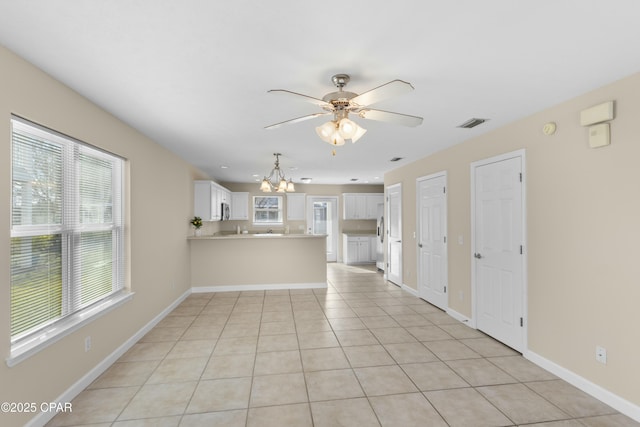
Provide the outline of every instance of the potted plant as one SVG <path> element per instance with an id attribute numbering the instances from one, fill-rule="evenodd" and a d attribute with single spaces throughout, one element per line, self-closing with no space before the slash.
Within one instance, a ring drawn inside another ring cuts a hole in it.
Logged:
<path id="1" fill-rule="evenodd" d="M 200 227 L 201 228 L 203 224 L 203 223 L 201 218 L 197 216 L 195 216 L 190 220 L 190 224 L 195 228 L 195 235 L 200 237 L 201 233 Z"/>

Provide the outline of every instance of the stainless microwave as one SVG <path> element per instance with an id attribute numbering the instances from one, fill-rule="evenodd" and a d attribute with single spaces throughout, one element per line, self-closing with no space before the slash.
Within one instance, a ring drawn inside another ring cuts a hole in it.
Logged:
<path id="1" fill-rule="evenodd" d="M 230 218 L 230 207 L 228 203 L 222 203 L 221 206 L 221 220 L 229 220 Z"/>

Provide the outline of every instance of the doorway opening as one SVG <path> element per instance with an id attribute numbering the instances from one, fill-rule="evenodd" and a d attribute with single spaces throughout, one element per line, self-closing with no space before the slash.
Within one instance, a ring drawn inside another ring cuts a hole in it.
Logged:
<path id="1" fill-rule="evenodd" d="M 327 245 L 327 262 L 337 262 L 338 218 L 338 197 L 320 196 L 307 196 L 307 230 L 309 234 L 322 235 L 327 235 L 326 241 Z"/>

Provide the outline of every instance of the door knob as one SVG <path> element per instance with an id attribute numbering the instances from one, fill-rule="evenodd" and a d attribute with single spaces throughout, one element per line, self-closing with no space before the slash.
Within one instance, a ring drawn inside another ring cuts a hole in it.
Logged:
<path id="1" fill-rule="evenodd" d="M 475 253 L 474 256 L 475 258 L 480 259 L 482 258 L 482 255 L 479 253 Z"/>
<path id="2" fill-rule="evenodd" d="M 422 248 L 423 247 L 422 243 L 420 243 L 418 244 L 419 248 Z"/>

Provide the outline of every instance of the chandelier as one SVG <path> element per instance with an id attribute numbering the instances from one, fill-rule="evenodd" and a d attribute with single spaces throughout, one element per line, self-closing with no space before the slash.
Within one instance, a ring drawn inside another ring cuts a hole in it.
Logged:
<path id="1" fill-rule="evenodd" d="M 275 164 L 269 175 L 264 177 L 260 186 L 260 190 L 264 192 L 270 192 L 274 191 L 282 193 L 287 192 L 295 192 L 294 184 L 291 179 L 287 180 L 284 175 L 284 174 L 280 169 L 279 163 L 279 159 L 280 153 L 274 153 L 273 155 L 276 157 Z"/>

